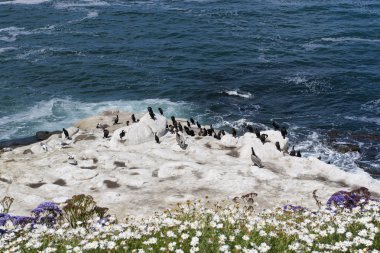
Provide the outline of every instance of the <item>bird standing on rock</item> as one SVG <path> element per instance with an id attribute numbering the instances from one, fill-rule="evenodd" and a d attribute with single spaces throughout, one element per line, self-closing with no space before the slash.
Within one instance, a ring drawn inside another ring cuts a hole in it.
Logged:
<path id="1" fill-rule="evenodd" d="M 275 145 L 278 151 L 281 151 L 280 143 L 278 142 L 279 141 L 275 142 Z"/>
<path id="2" fill-rule="evenodd" d="M 296 153 L 297 158 L 298 157 L 302 157 L 301 154 L 300 150 L 297 150 Z"/>
<path id="3" fill-rule="evenodd" d="M 236 138 L 237 134 L 236 129 L 234 128 L 232 128 L 232 136 Z"/>
<path id="4" fill-rule="evenodd" d="M 152 108 L 150 107 L 147 108 L 149 114 L 151 118 L 151 119 L 155 120 L 155 114 L 153 112 Z"/>
<path id="5" fill-rule="evenodd" d="M 158 108 L 158 112 L 159 111 L 161 115 L 163 115 L 163 111 L 162 108 Z"/>
<path id="6" fill-rule="evenodd" d="M 272 125 L 274 128 L 274 130 L 279 130 L 280 128 L 280 126 L 277 122 L 273 121 L 272 120 Z"/>
<path id="7" fill-rule="evenodd" d="M 264 144 L 265 144 L 266 140 L 267 137 L 268 139 L 268 135 L 266 134 L 261 134 L 260 137 L 261 142 Z"/>
<path id="8" fill-rule="evenodd" d="M 284 139 L 285 139 L 287 134 L 288 134 L 286 127 L 281 127 L 280 131 L 283 138 Z"/>
<path id="9" fill-rule="evenodd" d="M 125 135 L 125 131 L 123 129 L 119 135 L 121 140 Z"/>
<path id="10" fill-rule="evenodd" d="M 180 122 L 178 122 L 178 125 L 177 125 L 180 132 L 183 132 L 183 128 Z"/>
<path id="11" fill-rule="evenodd" d="M 289 154 L 291 156 L 295 156 L 296 154 L 294 147 L 293 145 L 292 149 Z"/>
<path id="12" fill-rule="evenodd" d="M 160 144 L 158 143 L 160 143 L 159 138 L 157 135 L 157 133 L 154 134 L 154 135 L 156 143 Z"/>
<path id="13" fill-rule="evenodd" d="M 187 121 L 187 126 L 190 127 L 191 126 L 189 121 Z"/>
<path id="14" fill-rule="evenodd" d="M 133 113 L 131 116 L 132 122 L 134 122 L 135 124 L 136 120 L 135 115 Z"/>
<path id="15" fill-rule="evenodd" d="M 192 118 L 190 118 L 191 125 L 192 123 L 194 126 L 195 122 L 193 118 Z"/>
<path id="16" fill-rule="evenodd" d="M 257 128 L 254 129 L 257 139 L 258 138 L 260 138 L 260 130 Z"/>
<path id="17" fill-rule="evenodd" d="M 249 125 L 246 127 L 248 132 L 253 133 L 254 131 L 253 127 Z"/>
<path id="18" fill-rule="evenodd" d="M 252 154 L 251 155 L 251 159 L 254 164 L 255 165 L 259 167 L 260 168 L 262 168 L 263 167 L 261 159 L 257 157 L 257 156 L 254 151 L 253 147 L 251 147 Z"/>
<path id="19" fill-rule="evenodd" d="M 103 129 L 103 138 L 108 138 L 109 136 L 109 130 L 105 129 Z"/>
<path id="20" fill-rule="evenodd" d="M 118 124 L 119 120 L 119 116 L 117 114 L 116 117 L 114 119 L 114 125 Z"/>
<path id="21" fill-rule="evenodd" d="M 201 126 L 197 120 L 196 124 L 199 129 L 201 129 Z"/>
<path id="22" fill-rule="evenodd" d="M 68 131 L 64 128 L 63 127 L 63 132 L 65 136 L 65 138 L 70 139 Z"/>

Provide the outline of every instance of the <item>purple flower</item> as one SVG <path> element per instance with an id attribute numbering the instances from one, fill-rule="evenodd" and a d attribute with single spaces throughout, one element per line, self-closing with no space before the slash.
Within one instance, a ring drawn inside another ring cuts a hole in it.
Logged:
<path id="1" fill-rule="evenodd" d="M 28 224 L 34 223 L 35 219 L 36 218 L 24 216 L 12 216 L 12 221 L 15 226 L 18 225 L 24 226 Z"/>
<path id="2" fill-rule="evenodd" d="M 2 213 L 0 213 L 0 226 L 4 226 L 8 220 L 11 220 L 12 216 L 8 214 Z"/>
<path id="3" fill-rule="evenodd" d="M 51 202 L 43 202 L 33 210 L 32 211 L 32 212 L 35 216 L 35 222 L 38 224 L 44 224 L 52 226 L 56 223 L 56 218 L 59 217 L 62 213 L 62 211 L 55 203 Z"/>
<path id="4" fill-rule="evenodd" d="M 351 209 L 358 206 L 362 206 L 366 204 L 370 199 L 370 194 L 367 188 L 361 187 L 361 188 L 354 190 L 350 192 L 344 191 L 339 191 L 335 193 L 328 199 L 327 204 L 327 205 L 330 209 L 333 204 L 342 208 L 349 208 Z"/>
<path id="5" fill-rule="evenodd" d="M 62 211 L 55 203 L 51 202 L 43 202 L 35 208 L 32 212 L 34 215 L 39 216 L 44 213 L 47 212 L 53 213 L 57 215 L 57 216 L 63 213 L 62 212 Z"/>

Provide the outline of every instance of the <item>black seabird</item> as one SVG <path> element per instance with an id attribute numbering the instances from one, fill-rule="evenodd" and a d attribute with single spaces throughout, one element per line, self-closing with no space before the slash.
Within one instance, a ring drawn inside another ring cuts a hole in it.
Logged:
<path id="1" fill-rule="evenodd" d="M 236 129 L 234 128 L 232 128 L 232 136 L 235 137 L 237 136 Z"/>
<path id="2" fill-rule="evenodd" d="M 254 151 L 253 147 L 251 147 L 252 154 L 251 155 L 251 159 L 254 164 L 255 165 L 259 167 L 260 168 L 264 167 L 263 166 L 260 158 L 258 158 Z"/>
<path id="3" fill-rule="evenodd" d="M 286 127 L 281 127 L 280 132 L 281 130 L 281 134 L 283 138 L 284 140 L 285 138 L 288 133 Z"/>
<path id="4" fill-rule="evenodd" d="M 154 135 L 156 143 L 160 144 L 158 143 L 160 143 L 159 138 L 156 133 L 154 134 L 155 136 Z"/>
<path id="5" fill-rule="evenodd" d="M 301 154 L 300 150 L 297 150 L 296 153 L 297 158 L 298 157 L 302 157 Z"/>
<path id="6" fill-rule="evenodd" d="M 64 128 L 63 127 L 63 132 L 65 136 L 65 138 L 70 139 L 68 131 Z"/>
<path id="7" fill-rule="evenodd" d="M 222 139 L 221 138 L 220 135 L 220 131 L 219 134 L 215 133 L 214 134 L 214 138 L 218 140 Z"/>
<path id="8" fill-rule="evenodd" d="M 254 129 L 257 139 L 258 138 L 260 138 L 260 130 L 257 128 Z"/>
<path id="9" fill-rule="evenodd" d="M 119 117 L 117 114 L 116 117 L 114 119 L 114 125 L 117 124 L 118 124 L 119 118 Z"/>
<path id="10" fill-rule="evenodd" d="M 280 125 L 274 121 L 272 121 L 272 126 L 273 126 L 275 130 L 279 130 L 280 129 Z"/>
<path id="11" fill-rule="evenodd" d="M 265 144 L 266 138 L 269 136 L 266 134 L 261 134 L 260 137 L 261 142 L 264 144 Z"/>
<path id="12" fill-rule="evenodd" d="M 281 151 L 280 143 L 277 141 L 275 144 L 276 147 L 278 151 Z"/>
<path id="13" fill-rule="evenodd" d="M 125 131 L 123 129 L 119 135 L 121 140 L 125 135 Z"/>
<path id="14" fill-rule="evenodd" d="M 295 149 L 294 151 L 294 147 L 293 145 L 292 149 L 289 154 L 291 156 L 295 156 L 296 154 Z"/>
<path id="15" fill-rule="evenodd" d="M 199 129 L 201 129 L 201 126 L 197 120 L 196 124 Z"/>
<path id="16" fill-rule="evenodd" d="M 180 122 L 178 122 L 178 128 L 180 132 L 183 132 L 183 128 Z"/>
<path id="17" fill-rule="evenodd" d="M 210 136 L 212 136 L 213 131 L 214 132 L 212 128 L 208 129 L 207 130 L 207 134 Z"/>
<path id="18" fill-rule="evenodd" d="M 154 120 L 155 120 L 155 113 L 154 115 L 153 111 L 151 107 L 148 107 L 147 109 L 151 118 Z"/>
<path id="19" fill-rule="evenodd" d="M 163 111 L 162 108 L 158 108 L 158 112 L 159 111 L 161 115 L 163 115 Z"/>
<path id="20" fill-rule="evenodd" d="M 170 133 L 174 133 L 174 127 L 171 125 L 170 124 L 168 128 L 170 132 Z"/>
<path id="21" fill-rule="evenodd" d="M 171 120 L 172 120 L 174 126 L 174 122 L 176 122 L 176 120 L 174 116 L 171 116 Z"/>
<path id="22" fill-rule="evenodd" d="M 204 128 L 202 132 L 202 136 L 207 136 L 208 134 L 207 130 Z"/>
<path id="23" fill-rule="evenodd" d="M 187 121 L 187 126 L 190 127 L 191 126 L 189 121 Z"/>
<path id="24" fill-rule="evenodd" d="M 108 138 L 109 136 L 109 130 L 105 129 L 103 129 L 103 138 Z"/>
<path id="25" fill-rule="evenodd" d="M 135 124 L 136 120 L 135 115 L 133 113 L 131 116 L 132 122 L 134 122 Z"/>
<path id="26" fill-rule="evenodd" d="M 129 126 L 129 121 L 126 121 L 126 125 Z"/>
<path id="27" fill-rule="evenodd" d="M 190 118 L 191 125 L 192 123 L 194 126 L 195 122 L 193 118 L 192 118 Z"/>
<path id="28" fill-rule="evenodd" d="M 249 125 L 245 128 L 247 128 L 248 132 L 253 133 L 254 131 L 253 127 Z"/>
<path id="29" fill-rule="evenodd" d="M 225 135 L 225 131 L 223 130 L 221 130 L 221 135 L 225 136 L 223 135 Z"/>

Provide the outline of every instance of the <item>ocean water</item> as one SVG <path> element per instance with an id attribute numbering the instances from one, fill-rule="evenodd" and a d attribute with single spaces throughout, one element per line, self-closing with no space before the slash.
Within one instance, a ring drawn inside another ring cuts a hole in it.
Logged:
<path id="1" fill-rule="evenodd" d="M 168 116 L 193 117 L 203 123 L 213 123 L 215 127 L 229 129 L 236 126 L 242 134 L 245 124 L 252 124 L 263 128 L 270 127 L 272 119 L 289 128 L 291 143 L 306 156 L 319 156 L 345 170 L 366 170 L 377 178 L 380 174 L 380 2 L 376 0 L 360 1 L 338 0 L 332 1 L 292 0 L 180 0 L 123 1 L 119 0 L 24 0 L 0 1 L 0 140 L 29 136 L 40 130 L 55 130 L 69 126 L 77 120 L 109 108 L 142 111 L 148 106 L 163 108 Z M 329 140 L 332 136 L 338 142 L 353 143 L 360 146 L 361 152 L 341 154 L 333 149 Z"/>

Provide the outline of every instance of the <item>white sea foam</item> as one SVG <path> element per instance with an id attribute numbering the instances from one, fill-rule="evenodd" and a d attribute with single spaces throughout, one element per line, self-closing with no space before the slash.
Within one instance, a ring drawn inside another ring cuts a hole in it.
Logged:
<path id="1" fill-rule="evenodd" d="M 51 0 L 14 0 L 12 1 L 8 1 L 0 2 L 0 4 L 28 4 L 32 5 L 33 4 L 40 4 L 45 2 L 49 2 Z"/>
<path id="2" fill-rule="evenodd" d="M 26 30 L 22 27 L 18 27 L 10 26 L 12 27 L 1 28 L 0 31 L 0 40 L 7 42 L 12 42 L 16 40 L 18 35 L 27 35 L 31 34 L 31 32 Z"/>
<path id="3" fill-rule="evenodd" d="M 306 77 L 304 76 L 300 76 L 298 75 L 294 77 L 290 77 L 284 78 L 288 81 L 286 82 L 298 84 L 304 83 L 308 81 Z"/>
<path id="4" fill-rule="evenodd" d="M 54 130 L 59 129 L 63 126 L 69 126 L 78 120 L 91 115 L 96 114 L 109 109 L 115 108 L 125 111 L 129 111 L 140 112 L 145 111 L 148 106 L 152 106 L 155 111 L 160 106 L 164 111 L 164 115 L 176 115 L 178 116 L 187 115 L 190 107 L 184 102 L 173 102 L 167 99 L 151 99 L 128 101 L 124 101 L 120 100 L 116 101 L 106 101 L 95 103 L 88 103 L 76 101 L 68 98 L 64 99 L 56 98 L 45 101 L 42 101 L 37 103 L 33 106 L 13 115 L 8 115 L 0 118 L 0 139 L 10 139 L 16 137 L 7 131 L 19 127 L 24 134 L 26 132 L 31 135 L 40 130 Z"/>
<path id="5" fill-rule="evenodd" d="M 353 152 L 341 153 L 328 146 L 323 143 L 323 138 L 316 132 L 312 132 L 307 136 L 305 137 L 303 141 L 292 143 L 295 147 L 296 150 L 301 150 L 303 157 L 316 157 L 320 156 L 323 161 L 328 162 L 337 166 L 347 171 L 360 171 L 361 169 L 357 166 L 355 162 L 360 158 L 360 154 L 357 152 Z M 288 130 L 291 135 L 295 132 L 293 126 Z M 297 138 L 291 137 L 292 140 Z"/>
<path id="6" fill-rule="evenodd" d="M 343 118 L 355 121 L 358 121 L 368 123 L 373 123 L 379 125 L 380 125 L 380 118 L 376 117 L 378 118 L 371 118 L 364 116 L 359 117 L 355 116 L 346 116 Z"/>
<path id="7" fill-rule="evenodd" d="M 376 113 L 380 113 L 380 99 L 375 100 L 371 101 L 370 101 L 362 105 L 361 108 L 363 110 Z"/>
<path id="8" fill-rule="evenodd" d="M 50 25 L 48 26 L 34 29 L 30 31 L 25 29 L 24 27 L 14 27 L 14 26 L 3 28 L 0 29 L 0 40 L 7 42 L 12 42 L 16 41 L 17 37 L 20 35 L 26 35 L 44 33 L 48 33 L 55 29 L 55 25 Z"/>
<path id="9" fill-rule="evenodd" d="M 380 39 L 367 39 L 363 38 L 349 37 L 338 37 L 334 38 L 332 37 L 329 37 L 325 38 L 321 38 L 322 41 L 329 42 L 359 42 L 376 43 L 380 43 Z"/>
<path id="10" fill-rule="evenodd" d="M 8 51 L 14 50 L 18 49 L 14 47 L 3 47 L 5 48 L 0 48 L 0 54 Z"/>
<path id="11" fill-rule="evenodd" d="M 110 5 L 109 3 L 105 1 L 93 0 L 85 0 L 81 1 L 65 1 L 59 2 L 54 5 L 57 9 L 63 9 L 79 7 L 83 7 L 102 6 L 106 6 Z"/>
<path id="12" fill-rule="evenodd" d="M 224 91 L 223 93 L 227 94 L 231 96 L 237 96 L 245 98 L 250 98 L 254 96 L 249 92 L 243 92 L 238 89 L 236 90 Z"/>

